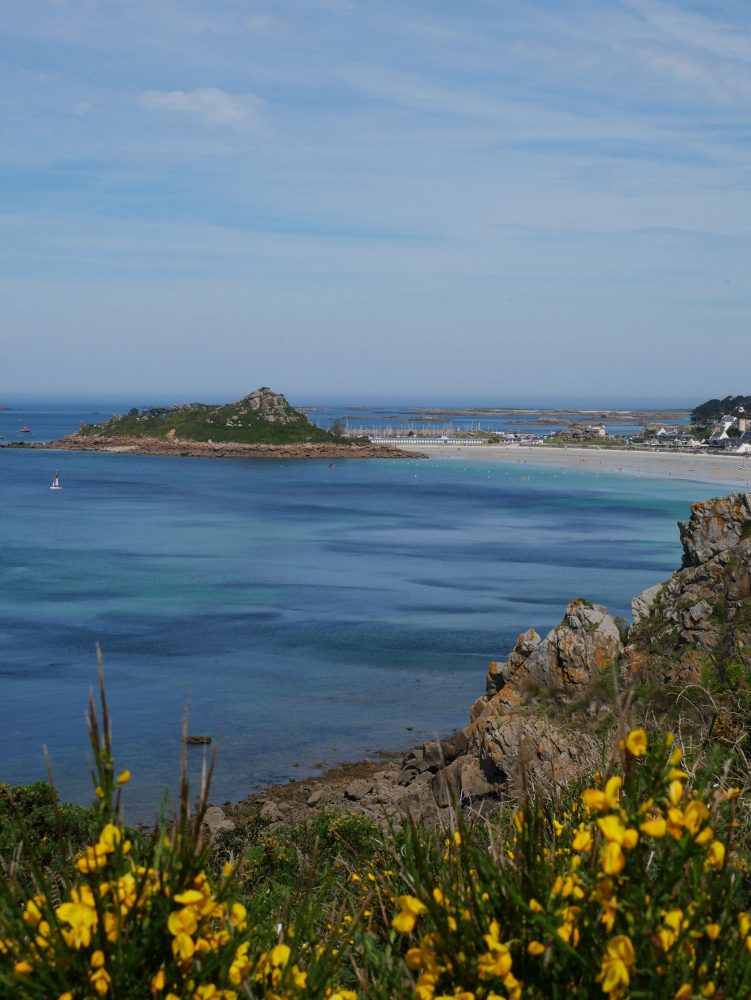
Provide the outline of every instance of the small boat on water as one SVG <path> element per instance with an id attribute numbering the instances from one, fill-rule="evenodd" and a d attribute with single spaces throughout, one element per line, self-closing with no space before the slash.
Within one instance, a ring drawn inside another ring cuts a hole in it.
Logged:
<path id="1" fill-rule="evenodd" d="M 24 434 L 27 433 L 31 433 L 31 431 L 29 427 L 25 425 L 20 429 L 20 433 Z"/>
<path id="2" fill-rule="evenodd" d="M 53 478 L 53 481 L 50 487 L 50 490 L 58 491 L 62 489 L 62 486 L 61 486 L 58 472 L 56 471 Z"/>

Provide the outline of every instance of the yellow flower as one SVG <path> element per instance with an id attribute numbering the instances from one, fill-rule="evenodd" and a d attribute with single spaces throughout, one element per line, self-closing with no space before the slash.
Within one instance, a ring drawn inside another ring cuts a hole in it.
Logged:
<path id="1" fill-rule="evenodd" d="M 184 906 L 188 906 L 203 902 L 204 896 L 202 893 L 194 889 L 190 889 L 174 896 L 174 901 Z"/>
<path id="2" fill-rule="evenodd" d="M 153 995 L 164 989 L 166 982 L 165 970 L 161 969 L 151 978 L 150 989 Z"/>
<path id="3" fill-rule="evenodd" d="M 115 850 L 117 845 L 121 842 L 122 836 L 122 832 L 119 827 L 113 824 L 106 824 L 100 834 L 99 839 L 99 843 L 106 852 L 111 853 Z"/>
<path id="4" fill-rule="evenodd" d="M 626 860 L 621 846 L 615 842 L 609 842 L 604 848 L 600 855 L 600 864 L 603 871 L 606 875 L 618 875 L 623 870 Z"/>
<path id="5" fill-rule="evenodd" d="M 684 791 L 684 787 L 681 781 L 676 779 L 670 782 L 668 789 L 668 796 L 673 806 L 677 806 L 683 795 Z"/>
<path id="6" fill-rule="evenodd" d="M 602 982 L 602 989 L 604 993 L 616 993 L 621 986 L 628 986 L 630 982 L 629 971 L 635 961 L 635 953 L 629 937 L 625 935 L 617 935 L 608 942 L 605 955 L 602 960 L 601 969 L 597 981 Z"/>
<path id="7" fill-rule="evenodd" d="M 530 956 L 537 956 L 542 955 L 545 951 L 545 945 L 539 941 L 533 940 L 528 944 L 527 951 Z"/>
<path id="8" fill-rule="evenodd" d="M 191 959 L 195 951 L 195 944 L 192 938 L 186 933 L 182 932 L 178 932 L 175 936 L 172 945 L 172 952 L 175 959 L 186 962 Z"/>
<path id="9" fill-rule="evenodd" d="M 709 818 L 710 814 L 706 805 L 701 801 L 694 799 L 684 808 L 684 824 L 691 834 L 696 834 L 703 823 Z"/>
<path id="10" fill-rule="evenodd" d="M 640 828 L 641 832 L 648 836 L 656 838 L 661 838 L 665 836 L 667 829 L 667 825 L 666 820 L 662 817 L 657 817 L 640 823 Z"/>
<path id="11" fill-rule="evenodd" d="M 285 944 L 280 943 L 274 946 L 269 953 L 269 957 L 272 967 L 277 968 L 286 966 L 291 955 L 291 949 Z"/>
<path id="12" fill-rule="evenodd" d="M 575 836 L 572 843 L 573 851 L 586 852 L 590 850 L 592 845 L 592 836 L 590 831 L 584 827 L 580 827 Z"/>
<path id="13" fill-rule="evenodd" d="M 392 919 L 392 927 L 400 933 L 410 933 L 413 929 L 415 925 L 417 917 L 427 910 L 425 905 L 415 897 L 410 895 L 403 895 L 397 898 L 397 904 L 399 907 L 399 913 Z"/>
<path id="14" fill-rule="evenodd" d="M 14 972 L 18 975 L 26 975 L 30 974 L 33 970 L 32 966 L 28 961 L 22 960 L 14 964 Z"/>
<path id="15" fill-rule="evenodd" d="M 116 784 L 121 786 L 129 782 L 131 778 L 131 772 L 128 770 L 123 770 L 116 780 Z"/>
<path id="16" fill-rule="evenodd" d="M 96 969 L 91 975 L 90 980 L 96 992 L 99 996 L 104 996 L 108 991 L 111 978 L 107 971 L 102 967 Z"/>
<path id="17" fill-rule="evenodd" d="M 628 753 L 635 757 L 639 757 L 646 754 L 648 745 L 646 732 L 642 727 L 631 731 L 626 738 L 625 743 L 625 748 Z"/>
<path id="18" fill-rule="evenodd" d="M 597 823 L 600 829 L 608 841 L 616 843 L 629 849 L 635 847 L 638 841 L 638 832 L 634 829 L 627 829 L 616 814 L 597 819 Z"/>
<path id="19" fill-rule="evenodd" d="M 502 945 L 480 956 L 477 963 L 478 974 L 481 979 L 503 978 L 510 972 L 512 964 L 511 957 L 508 950 L 509 949 Z"/>
<path id="20" fill-rule="evenodd" d="M 721 928 L 719 924 L 715 923 L 708 923 L 705 928 L 705 933 L 711 940 L 715 940 L 719 937 Z"/>
<path id="21" fill-rule="evenodd" d="M 68 946 L 77 949 L 88 947 L 91 941 L 92 932 L 98 921 L 96 910 L 92 907 L 82 902 L 77 901 L 63 903 L 55 911 L 59 920 L 70 925 L 70 930 L 62 929 L 63 936 Z"/>
<path id="22" fill-rule="evenodd" d="M 712 868 L 719 869 L 723 867 L 725 856 L 725 847 L 722 842 L 715 840 L 710 845 L 707 854 L 707 865 Z"/>
<path id="23" fill-rule="evenodd" d="M 711 826 L 705 826 L 694 838 L 695 842 L 700 846 L 705 846 L 711 842 L 714 836 L 714 832 Z"/>
<path id="24" fill-rule="evenodd" d="M 674 995 L 673 1000 L 691 1000 L 693 993 L 692 987 L 688 984 L 684 983 L 676 992 Z"/>
<path id="25" fill-rule="evenodd" d="M 589 808 L 594 811 L 603 811 L 618 809 L 620 793 L 623 779 L 619 776 L 614 776 L 607 780 L 604 790 L 586 789 L 582 794 L 582 799 Z"/>
<path id="26" fill-rule="evenodd" d="M 230 912 L 230 920 L 236 930 L 240 931 L 244 930 L 247 925 L 247 910 L 241 903 L 236 902 L 232 904 Z"/>
<path id="27" fill-rule="evenodd" d="M 167 922 L 168 929 L 173 936 L 184 935 L 192 935 L 196 930 L 198 925 L 196 916 L 192 909 L 185 907 L 179 910 L 172 911 L 169 916 Z"/>

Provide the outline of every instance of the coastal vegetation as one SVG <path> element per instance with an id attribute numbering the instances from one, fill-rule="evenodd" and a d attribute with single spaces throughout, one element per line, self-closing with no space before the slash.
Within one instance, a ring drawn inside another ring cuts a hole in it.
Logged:
<path id="1" fill-rule="evenodd" d="M 172 439 L 189 442 L 228 442 L 252 444 L 293 444 L 303 442 L 332 442 L 341 440 L 341 435 L 315 426 L 305 414 L 293 408 L 284 396 L 264 387 L 253 392 L 237 402 L 220 405 L 192 403 L 168 407 L 155 407 L 139 411 L 136 407 L 123 415 L 114 416 L 104 424 L 84 424 L 78 433 L 85 437 L 100 436 L 114 438 L 151 438 Z"/>
<path id="2" fill-rule="evenodd" d="M 38 786 L 28 801 L 4 789 L 18 847 L 5 838 L 0 893 L 0 988 L 3 996 L 37 1000 L 109 997 L 211 1000 L 318 998 L 322 1000 L 415 997 L 419 1000 L 588 997 L 715 998 L 751 995 L 751 890 L 747 790 L 733 772 L 739 763 L 705 747 L 683 750 L 673 732 L 618 729 L 597 771 L 545 798 L 528 791 L 487 820 L 469 822 L 457 808 L 449 825 L 428 828 L 407 821 L 400 830 L 354 816 L 325 813 L 295 830 L 269 829 L 257 819 L 210 842 L 201 831 L 209 785 L 205 783 L 193 812 L 185 777 L 176 817 L 163 817 L 150 835 L 129 831 L 122 822 L 121 797 L 132 776 L 114 766 L 104 688 L 100 712 L 89 711 L 96 805 L 74 817 L 59 806 L 53 787 L 43 807 L 49 829 L 39 836 Z"/>

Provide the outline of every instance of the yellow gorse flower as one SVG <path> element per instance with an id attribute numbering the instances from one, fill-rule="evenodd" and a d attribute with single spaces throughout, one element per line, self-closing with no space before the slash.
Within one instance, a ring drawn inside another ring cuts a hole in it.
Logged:
<path id="1" fill-rule="evenodd" d="M 392 921 L 392 926 L 400 933 L 410 933 L 414 928 L 417 918 L 426 911 L 426 907 L 420 900 L 413 896 L 409 895 L 402 895 L 397 900 L 399 911 Z"/>
<path id="2" fill-rule="evenodd" d="M 631 731 L 625 739 L 625 749 L 632 757 L 640 757 L 646 754 L 648 747 L 647 735 L 644 729 L 640 728 Z"/>
<path id="3" fill-rule="evenodd" d="M 625 935 L 617 935 L 608 942 L 605 955 L 602 960 L 600 974 L 597 980 L 602 982 L 602 991 L 607 994 L 616 994 L 621 988 L 630 984 L 630 971 L 635 962 L 635 954 L 632 943 L 629 937 Z"/>

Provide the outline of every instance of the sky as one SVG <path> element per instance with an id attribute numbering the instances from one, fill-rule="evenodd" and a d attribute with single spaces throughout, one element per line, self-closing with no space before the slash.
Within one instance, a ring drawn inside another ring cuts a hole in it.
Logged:
<path id="1" fill-rule="evenodd" d="M 687 402 L 751 390 L 748 372 L 751 240 L 751 4 L 744 0 L 255 0 L 0 0 L 0 396 L 97 396 L 232 399 L 266 384 L 298 400 L 395 398 L 493 403 L 580 399 Z"/>

